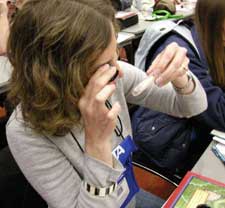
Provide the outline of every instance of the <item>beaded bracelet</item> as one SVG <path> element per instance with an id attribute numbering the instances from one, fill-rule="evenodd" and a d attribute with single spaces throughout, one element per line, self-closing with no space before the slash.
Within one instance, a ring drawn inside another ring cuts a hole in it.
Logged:
<path id="1" fill-rule="evenodd" d="M 182 87 L 181 88 L 174 85 L 173 86 L 174 88 L 178 93 L 183 94 L 184 91 L 188 88 L 190 84 L 193 80 L 193 77 L 191 73 L 187 72 L 186 75 L 187 73 L 188 80 L 186 84 Z"/>
<path id="2" fill-rule="evenodd" d="M 96 187 L 93 186 L 86 182 L 84 182 L 84 186 L 85 190 L 91 194 L 96 196 L 105 197 L 106 195 L 110 195 L 116 188 L 117 184 L 115 183 L 114 182 L 111 186 L 102 188 Z"/>

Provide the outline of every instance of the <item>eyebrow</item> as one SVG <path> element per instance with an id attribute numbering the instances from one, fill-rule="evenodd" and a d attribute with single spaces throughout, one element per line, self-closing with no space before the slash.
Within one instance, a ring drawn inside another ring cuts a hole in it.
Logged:
<path id="1" fill-rule="evenodd" d="M 111 66 L 110 62 L 111 62 L 113 58 L 111 58 L 111 59 L 107 61 L 96 66 L 95 69 L 96 70 L 101 67 L 107 64 L 109 64 Z"/>

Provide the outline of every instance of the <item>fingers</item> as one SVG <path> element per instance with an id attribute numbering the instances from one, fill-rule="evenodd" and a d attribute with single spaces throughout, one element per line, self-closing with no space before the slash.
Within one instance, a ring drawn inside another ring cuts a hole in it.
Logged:
<path id="1" fill-rule="evenodd" d="M 179 52 L 175 55 L 175 56 L 173 60 L 169 65 L 166 70 L 162 72 L 160 76 L 156 79 L 155 78 L 155 82 L 158 86 L 162 86 L 166 84 L 171 81 L 172 81 L 178 77 L 184 75 L 186 72 L 186 70 L 189 60 L 188 58 Z"/>
<path id="2" fill-rule="evenodd" d="M 98 107 L 100 105 L 103 104 L 105 105 L 106 100 L 113 94 L 116 88 L 115 85 L 111 84 L 107 85 L 95 96 L 95 102 Z"/>
<path id="3" fill-rule="evenodd" d="M 121 107 L 119 103 L 117 102 L 116 102 L 109 111 L 107 115 L 107 117 L 109 120 L 110 126 L 111 128 L 115 128 L 117 117 L 121 110 Z"/>
<path id="4" fill-rule="evenodd" d="M 114 75 L 116 71 L 116 67 L 110 67 L 109 65 L 105 65 L 101 67 L 96 71 L 96 72 L 91 78 L 88 83 L 86 87 L 85 92 L 82 96 L 79 101 L 79 107 L 81 111 L 82 112 L 86 112 L 86 108 L 92 109 L 96 112 L 102 112 L 106 110 L 108 110 L 107 109 L 105 105 L 106 100 L 113 94 L 116 88 L 116 86 L 113 82 L 109 84 L 108 81 L 109 83 L 110 78 Z"/>
<path id="5" fill-rule="evenodd" d="M 85 93 L 89 95 L 87 96 L 95 95 L 108 84 L 110 79 L 115 75 L 117 69 L 115 68 L 117 67 L 111 67 L 107 64 L 99 68 L 96 72 L 90 79 L 87 86 L 86 87 Z"/>
<path id="6" fill-rule="evenodd" d="M 180 70 L 184 68 L 184 67 L 181 68 L 182 65 L 188 66 L 189 59 L 186 56 L 187 50 L 184 48 L 177 45 L 179 44 L 173 43 L 169 45 L 168 45 L 165 50 L 160 53 L 153 62 L 147 72 L 149 75 L 153 75 L 155 78 L 155 82 L 158 86 L 162 86 L 175 79 L 178 77 L 183 75 L 184 71 L 185 70 Z"/>

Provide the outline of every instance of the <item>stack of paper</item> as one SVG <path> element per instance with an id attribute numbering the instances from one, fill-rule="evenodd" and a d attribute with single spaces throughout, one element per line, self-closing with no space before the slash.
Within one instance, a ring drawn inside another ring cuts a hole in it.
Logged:
<path id="1" fill-rule="evenodd" d="M 212 150 L 217 157 L 225 164 L 225 132 L 217 131 L 219 130 L 213 130 L 211 133 L 213 136 L 214 143 L 212 147 Z"/>

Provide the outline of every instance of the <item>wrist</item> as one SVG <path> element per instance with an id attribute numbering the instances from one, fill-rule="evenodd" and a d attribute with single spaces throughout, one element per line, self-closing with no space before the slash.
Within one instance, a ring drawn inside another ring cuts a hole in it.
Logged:
<path id="1" fill-rule="evenodd" d="M 112 183 L 110 186 L 106 187 L 97 187 L 90 184 L 86 182 L 83 183 L 83 184 L 86 191 L 95 196 L 104 197 L 108 195 L 109 195 L 115 191 L 117 187 L 117 183 Z"/>
<path id="2" fill-rule="evenodd" d="M 181 94 L 188 94 L 192 93 L 195 87 L 195 83 L 193 79 L 193 75 L 192 77 L 191 73 L 187 72 L 185 76 L 186 81 L 182 81 L 182 84 L 181 85 L 174 82 L 173 81 L 173 86 L 176 91 Z M 186 84 L 183 84 L 184 83 Z"/>
<path id="3" fill-rule="evenodd" d="M 93 157 L 106 163 L 110 166 L 112 167 L 113 165 L 113 157 L 111 151 L 112 153 L 112 148 L 111 143 L 103 144 L 87 144 L 86 142 L 85 147 L 85 152 L 92 157 Z"/>

